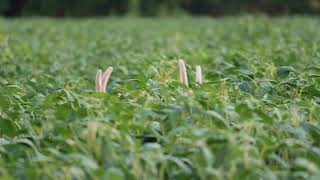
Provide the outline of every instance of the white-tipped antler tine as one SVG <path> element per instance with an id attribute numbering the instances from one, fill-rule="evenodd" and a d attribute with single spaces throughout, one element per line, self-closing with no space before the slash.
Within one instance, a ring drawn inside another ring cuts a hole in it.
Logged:
<path id="1" fill-rule="evenodd" d="M 179 73 L 180 77 L 180 82 L 188 86 L 188 81 L 186 69 L 184 61 L 181 59 L 179 61 L 180 75 Z"/>
<path id="2" fill-rule="evenodd" d="M 96 74 L 96 79 L 95 80 L 96 86 L 96 90 L 97 92 L 101 92 L 101 85 L 102 75 L 102 71 L 103 70 L 99 69 Z"/>
<path id="3" fill-rule="evenodd" d="M 113 70 L 113 67 L 108 67 L 106 71 L 103 73 L 102 77 L 102 81 L 101 85 L 102 84 L 101 88 L 102 92 L 106 92 L 107 85 L 110 77 Z"/>
<path id="4" fill-rule="evenodd" d="M 199 66 L 196 66 L 196 81 L 198 84 L 202 84 L 203 82 L 202 71 L 201 66 L 197 65 Z"/>

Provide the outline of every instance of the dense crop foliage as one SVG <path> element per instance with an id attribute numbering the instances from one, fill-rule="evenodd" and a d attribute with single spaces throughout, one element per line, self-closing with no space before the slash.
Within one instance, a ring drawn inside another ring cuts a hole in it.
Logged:
<path id="1" fill-rule="evenodd" d="M 112 19 L 64 20 L 38 19 L 0 20 L 0 179 L 18 178 L 23 179 L 97 179 L 101 178 L 120 179 L 287 179 L 301 179 L 320 178 L 320 23 L 318 19 L 303 17 L 269 19 L 265 17 L 242 17 L 215 19 Z M 108 93 L 95 93 L 95 75 L 98 68 L 104 69 L 111 65 L 115 68 L 108 84 Z M 178 81 L 178 58 L 186 59 L 189 82 L 189 88 Z M 198 63 L 202 65 L 205 83 L 200 86 L 195 83 L 195 67 Z"/>

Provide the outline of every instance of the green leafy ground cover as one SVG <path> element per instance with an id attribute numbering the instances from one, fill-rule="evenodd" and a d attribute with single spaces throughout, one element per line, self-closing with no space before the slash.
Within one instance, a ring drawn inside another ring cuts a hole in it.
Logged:
<path id="1" fill-rule="evenodd" d="M 197 179 L 320 179 L 320 171 L 320 20 L 312 17 L 253 18 L 249 17 L 227 18 L 217 19 L 70 19 L 61 20 L 45 19 L 0 19 L 0 179 Z M 109 82 L 107 94 L 95 92 L 95 74 L 98 68 L 104 68 L 113 65 L 114 71 Z M 178 58 L 185 58 L 190 82 L 189 88 L 178 82 Z M 194 67 L 201 63 L 206 83 L 200 86 L 195 84 Z"/>

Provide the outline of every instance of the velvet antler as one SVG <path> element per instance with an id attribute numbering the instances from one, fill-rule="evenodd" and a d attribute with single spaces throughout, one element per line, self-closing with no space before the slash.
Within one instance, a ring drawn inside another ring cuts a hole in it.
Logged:
<path id="1" fill-rule="evenodd" d="M 96 77 L 96 91 L 99 92 L 106 92 L 107 85 L 110 78 L 111 74 L 113 70 L 113 67 L 109 67 L 105 70 L 106 71 L 102 73 L 102 71 L 100 68 L 97 72 Z"/>
<path id="2" fill-rule="evenodd" d="M 106 71 L 103 73 L 101 83 L 102 85 L 101 90 L 102 92 L 106 92 L 107 85 L 110 78 L 111 74 L 113 70 L 113 67 L 108 67 Z"/>
<path id="3" fill-rule="evenodd" d="M 198 84 L 202 84 L 203 83 L 202 70 L 200 65 L 196 66 L 196 81 Z"/>
<path id="4" fill-rule="evenodd" d="M 96 81 L 95 79 L 96 87 L 96 91 L 99 92 L 100 92 L 101 88 L 102 73 L 102 71 L 103 70 L 99 69 L 96 74 Z"/>
<path id="5" fill-rule="evenodd" d="M 179 76 L 180 74 L 180 82 L 188 86 L 188 80 L 185 64 L 184 62 L 181 58 L 179 61 L 179 66 L 180 72 Z"/>

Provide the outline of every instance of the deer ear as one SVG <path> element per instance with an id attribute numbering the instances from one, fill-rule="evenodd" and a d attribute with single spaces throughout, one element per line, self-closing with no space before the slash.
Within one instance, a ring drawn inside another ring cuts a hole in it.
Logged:
<path id="1" fill-rule="evenodd" d="M 106 92 L 107 85 L 110 78 L 111 74 L 113 71 L 113 67 L 108 67 L 106 71 L 104 72 L 102 76 L 101 87 L 102 92 Z"/>
<path id="2" fill-rule="evenodd" d="M 101 92 L 101 84 L 102 80 L 101 82 L 102 78 L 102 71 L 103 70 L 99 69 L 96 74 L 96 79 L 95 80 L 96 86 L 96 90 L 97 92 Z"/>
<path id="3" fill-rule="evenodd" d="M 186 69 L 184 61 L 181 59 L 179 61 L 179 70 L 180 70 L 179 74 L 180 78 L 180 82 L 188 86 L 188 81 Z"/>
<path id="4" fill-rule="evenodd" d="M 203 82 L 202 71 L 201 66 L 197 65 L 199 66 L 196 66 L 196 81 L 198 84 L 202 84 Z"/>

